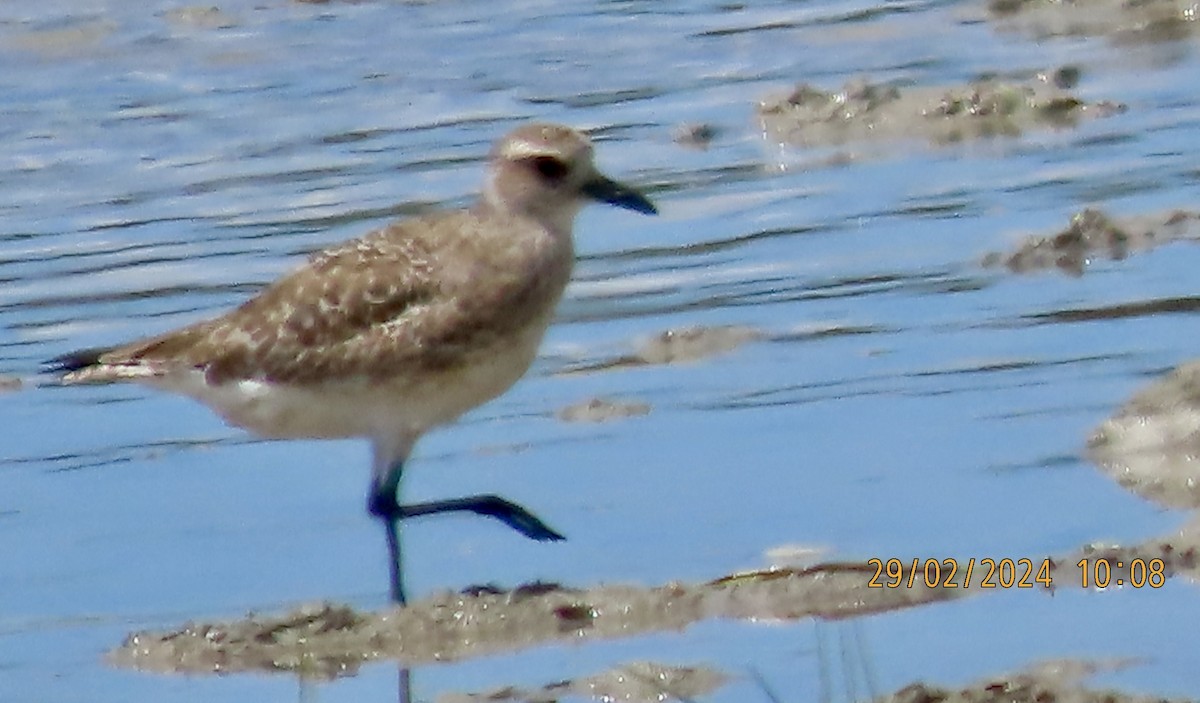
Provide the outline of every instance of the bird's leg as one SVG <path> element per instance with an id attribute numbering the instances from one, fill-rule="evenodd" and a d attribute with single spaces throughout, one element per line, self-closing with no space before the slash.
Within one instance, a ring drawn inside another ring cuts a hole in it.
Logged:
<path id="1" fill-rule="evenodd" d="M 528 538 L 541 541 L 555 541 L 564 539 L 563 535 L 553 529 L 525 508 L 495 495 L 479 495 L 407 505 L 400 505 L 398 493 L 405 460 L 416 438 L 401 436 L 389 442 L 377 441 L 374 447 L 374 462 L 370 494 L 368 500 L 368 512 L 382 522 L 385 528 L 387 540 L 392 599 L 399 604 L 405 603 L 402 575 L 400 539 L 400 520 L 438 513 L 467 511 L 497 519 Z"/>
<path id="2" fill-rule="evenodd" d="M 467 511 L 495 518 L 527 537 L 539 541 L 556 541 L 566 539 L 563 535 L 551 528 L 525 508 L 495 495 L 476 495 L 462 498 L 442 500 L 408 505 L 399 505 L 399 518 L 408 518 L 438 513 Z"/>
<path id="3" fill-rule="evenodd" d="M 388 550 L 391 598 L 395 603 L 403 605 L 406 601 L 402 582 L 399 525 L 399 521 L 404 517 L 403 509 L 398 502 L 398 487 L 402 473 L 403 461 L 397 461 L 385 472 L 377 472 L 368 501 L 368 510 L 370 514 L 381 520 L 386 532 Z"/>

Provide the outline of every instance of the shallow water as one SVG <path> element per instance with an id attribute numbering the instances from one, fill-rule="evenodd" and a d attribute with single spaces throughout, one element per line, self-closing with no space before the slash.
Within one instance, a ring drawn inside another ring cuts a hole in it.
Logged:
<path id="1" fill-rule="evenodd" d="M 570 539 L 558 545 L 528 543 L 489 521 L 450 516 L 413 523 L 405 532 L 409 589 L 416 595 L 491 581 L 507 587 L 537 578 L 577 585 L 705 580 L 770 563 L 764 553 L 783 544 L 824 547 L 829 559 L 1019 557 L 1064 553 L 1090 541 L 1136 542 L 1171 531 L 1185 519 L 1125 492 L 1081 458 L 1086 434 L 1144 382 L 1194 355 L 1187 317 L 1158 302 L 1192 300 L 1199 249 L 1184 242 L 1119 261 L 1095 260 L 1082 278 L 1050 273 L 1018 278 L 978 262 L 1032 232 L 1054 232 L 1086 205 L 1130 215 L 1192 206 L 1199 169 L 1195 39 L 1120 44 L 1105 36 L 1040 39 L 991 22 L 974 2 L 708 4 L 695 2 L 355 3 L 226 3 L 218 14 L 177 12 L 177 5 L 94 1 L 4 5 L 0 20 L 0 375 L 26 381 L 0 398 L 0 699 L 17 700 L 387 699 L 395 693 L 396 668 L 382 663 L 333 684 L 299 684 L 293 676 L 162 677 L 109 667 L 101 656 L 131 631 L 327 598 L 373 609 L 387 601 L 382 538 L 363 510 L 368 450 L 359 442 L 256 442 L 188 401 L 133 387 L 38 388 L 38 364 L 60 353 L 164 330 L 235 305 L 312 250 L 412 212 L 468 202 L 491 140 L 525 119 L 556 120 L 592 130 L 602 169 L 649 190 L 663 211 L 657 219 L 592 207 L 576 223 L 580 266 L 533 373 L 508 394 L 421 442 L 405 482 L 409 501 L 495 491 L 532 508 Z M 1200 691 L 1194 588 L 1176 579 L 1162 589 L 1022 591 L 856 620 L 880 693 L 920 678 L 956 684 L 1048 657 L 1139 658 L 1141 664 L 1100 677 L 1101 684 L 1168 696 Z M 1068 63 L 1081 67 L 1080 96 L 1125 103 L 1126 112 L 1068 127 L 949 146 L 912 142 L 808 148 L 765 140 L 753 116 L 757 101 L 803 80 L 832 89 L 860 76 L 902 84 L 957 84 L 988 72 L 1023 77 Z M 829 624 L 709 621 L 680 632 L 533 650 L 412 671 L 419 699 L 512 686 L 535 687 L 638 660 L 713 668 L 734 678 L 710 697 L 733 701 L 759 694 L 756 675 L 791 701 L 821 696 Z M 758 333 L 727 353 L 679 364 L 611 365 L 663 331 L 703 325 L 748 327 Z M 555 412 L 599 396 L 649 405 L 649 413 L 609 423 L 563 423 Z M 712 123 L 718 136 L 705 151 L 676 145 L 671 134 L 683 122 Z M 1073 315 L 1117 306 L 1145 313 Z"/>

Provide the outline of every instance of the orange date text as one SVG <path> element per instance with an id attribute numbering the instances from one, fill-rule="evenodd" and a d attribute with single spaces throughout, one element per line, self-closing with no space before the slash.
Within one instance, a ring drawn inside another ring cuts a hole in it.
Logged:
<path id="1" fill-rule="evenodd" d="M 983 589 L 1053 587 L 1052 571 L 1053 563 L 1050 559 L 1009 558 L 931 559 L 914 558 L 908 560 L 871 558 L 866 563 L 876 570 L 867 585 L 872 588 L 979 588 Z"/>

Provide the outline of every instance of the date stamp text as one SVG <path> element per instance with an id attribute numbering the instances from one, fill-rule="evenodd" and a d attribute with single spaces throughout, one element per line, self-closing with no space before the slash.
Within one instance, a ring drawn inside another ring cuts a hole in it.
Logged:
<path id="1" fill-rule="evenodd" d="M 1039 588 L 1052 589 L 1060 565 L 1049 558 L 995 558 L 945 559 L 915 558 L 909 560 L 872 558 L 866 563 L 875 570 L 867 586 L 873 588 L 975 588 L 984 589 Z M 1167 580 L 1166 567 L 1162 559 L 1134 559 L 1127 564 L 1106 559 L 1085 559 L 1075 564 L 1080 579 L 1074 584 L 1086 589 L 1130 586 L 1136 588 L 1161 588 Z"/>

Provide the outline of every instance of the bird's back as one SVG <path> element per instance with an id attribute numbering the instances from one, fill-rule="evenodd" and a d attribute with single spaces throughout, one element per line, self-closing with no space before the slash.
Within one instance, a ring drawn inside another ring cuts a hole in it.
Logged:
<path id="1" fill-rule="evenodd" d="M 197 397 L 236 424 L 272 436 L 341 436 L 342 429 L 318 435 L 307 421 L 300 432 L 272 430 L 281 421 L 248 419 L 245 404 L 264 404 L 263 398 L 293 396 L 301 404 L 334 398 L 343 389 L 349 402 L 357 396 L 361 407 L 392 413 L 422 404 L 405 415 L 430 416 L 430 424 L 440 424 L 504 391 L 526 371 L 569 277 L 573 256 L 570 238 L 527 219 L 463 210 L 404 220 L 313 255 L 307 263 L 229 313 L 158 336 L 107 349 L 83 351 L 57 359 L 65 383 L 140 381 Z M 361 394 L 381 390 L 375 402 Z M 439 400 L 425 395 L 449 395 Z"/>

